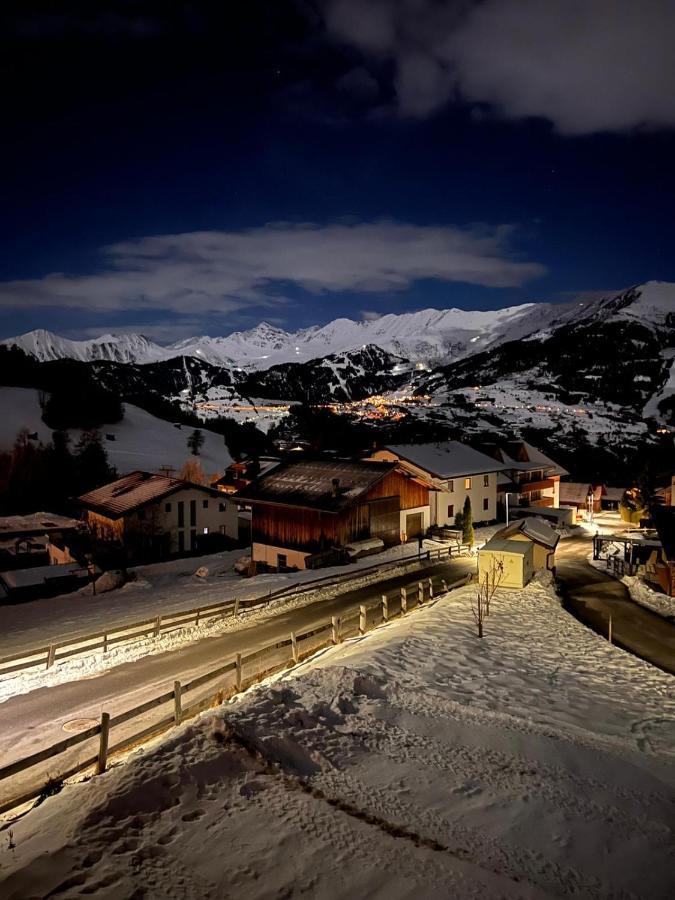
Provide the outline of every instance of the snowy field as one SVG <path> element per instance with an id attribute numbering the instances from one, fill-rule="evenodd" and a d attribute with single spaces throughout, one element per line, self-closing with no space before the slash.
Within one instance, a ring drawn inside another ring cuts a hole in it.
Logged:
<path id="1" fill-rule="evenodd" d="M 102 426 L 99 430 L 110 462 L 121 475 L 136 469 L 158 471 L 161 466 L 170 466 L 177 470 L 191 457 L 186 443 L 192 429 L 187 426 L 179 428 L 164 420 L 160 419 L 133 405 L 125 404 L 125 415 L 121 422 Z M 39 440 L 46 445 L 51 439 L 51 431 L 42 420 L 37 391 L 24 388 L 1 387 L 0 392 L 0 450 L 10 450 L 21 428 L 26 428 L 32 433 L 37 432 Z M 205 441 L 198 458 L 206 474 L 223 472 L 232 460 L 221 435 L 202 429 Z M 82 432 L 72 428 L 69 432 L 74 446 Z M 114 440 L 106 439 L 107 434 L 114 435 Z"/>
<path id="2" fill-rule="evenodd" d="M 0 862 L 3 898 L 95 895 L 100 898 L 350 898 L 539 898 L 569 896 L 588 898 L 672 898 L 675 855 L 675 694 L 673 678 L 602 640 L 563 611 L 551 587 L 537 581 L 522 592 L 501 591 L 493 601 L 483 641 L 476 639 L 470 608 L 473 589 L 467 587 L 366 636 L 330 650 L 186 726 L 91 783 L 69 786 L 14 824 L 11 843 L 3 832 Z"/>

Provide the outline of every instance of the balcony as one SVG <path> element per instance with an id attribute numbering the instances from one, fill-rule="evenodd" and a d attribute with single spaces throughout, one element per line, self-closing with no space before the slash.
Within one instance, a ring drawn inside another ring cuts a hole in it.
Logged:
<path id="1" fill-rule="evenodd" d="M 520 482 L 518 486 L 520 493 L 523 494 L 530 493 L 537 490 L 541 491 L 553 488 L 555 483 L 554 480 L 549 478 L 530 482 Z"/>

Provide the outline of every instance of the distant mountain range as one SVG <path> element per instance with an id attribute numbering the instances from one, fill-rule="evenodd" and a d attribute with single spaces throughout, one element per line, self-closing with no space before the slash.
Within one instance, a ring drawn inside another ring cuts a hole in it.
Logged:
<path id="1" fill-rule="evenodd" d="M 641 442 L 660 439 L 658 429 L 675 429 L 675 283 L 649 282 L 611 296 L 559 304 L 526 304 L 492 312 L 427 310 L 362 322 L 345 319 L 291 333 L 264 323 L 251 330 L 222 337 L 191 338 L 164 348 L 140 335 L 107 335 L 90 341 L 71 341 L 41 330 L 2 342 L 41 362 L 40 371 L 61 365 L 86 366 L 88 375 L 129 402 L 156 411 L 168 403 L 207 419 L 225 415 L 268 428 L 287 415 L 278 404 L 359 401 L 381 394 L 392 408 L 403 398 L 399 418 L 431 431 L 438 425 L 450 426 L 465 436 L 493 433 L 550 437 L 550 445 L 571 449 L 585 442 L 598 446 L 641 446 Z M 393 421 L 381 410 L 365 420 L 375 428 Z M 9 364 L 4 383 L 15 384 Z"/>
<path id="2" fill-rule="evenodd" d="M 185 339 L 164 347 L 139 334 L 108 334 L 90 340 L 76 341 L 61 337 L 45 330 L 37 330 L 0 342 L 8 346 L 15 345 L 41 362 L 69 358 L 87 362 L 106 361 L 145 365 L 184 356 L 193 357 L 214 365 L 258 370 L 285 363 L 306 361 L 374 345 L 391 354 L 414 362 L 422 361 L 431 366 L 445 364 L 565 321 L 579 311 L 579 303 L 553 304 L 530 303 L 494 311 L 436 310 L 430 309 L 404 314 L 390 314 L 371 321 L 356 321 L 341 317 L 325 325 L 288 332 L 264 322 L 249 330 L 236 332 L 225 337 L 200 336 Z"/>

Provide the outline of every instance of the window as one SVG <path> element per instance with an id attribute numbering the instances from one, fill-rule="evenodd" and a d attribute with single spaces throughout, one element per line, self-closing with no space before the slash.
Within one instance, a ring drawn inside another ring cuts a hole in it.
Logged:
<path id="1" fill-rule="evenodd" d="M 465 490 L 470 490 L 472 485 L 472 479 L 467 477 L 464 481 L 464 486 Z"/>
<path id="2" fill-rule="evenodd" d="M 208 509 L 208 504 L 209 506 L 208 500 L 203 500 L 203 504 L 202 505 L 204 509 Z"/>
<path id="3" fill-rule="evenodd" d="M 450 504 L 452 505 L 448 505 L 447 517 L 450 518 L 454 518 L 454 505 Z"/>
<path id="4" fill-rule="evenodd" d="M 277 554 L 277 569 L 282 569 L 287 567 L 287 554 Z"/>
<path id="5" fill-rule="evenodd" d="M 489 509 L 489 500 L 488 498 L 484 498 L 483 501 L 483 510 L 486 511 Z"/>
<path id="6" fill-rule="evenodd" d="M 451 479 L 448 483 L 448 492 L 450 493 L 454 492 L 454 481 L 452 480 Z"/>
<path id="7" fill-rule="evenodd" d="M 178 527 L 180 528 L 184 527 L 184 502 L 180 500 L 177 504 Z"/>
<path id="8" fill-rule="evenodd" d="M 165 512 L 170 514 L 172 506 L 171 503 L 166 503 L 165 506 Z"/>
<path id="9" fill-rule="evenodd" d="M 226 529 L 225 525 L 220 525 L 219 528 L 220 534 L 225 535 L 226 533 Z"/>
<path id="10" fill-rule="evenodd" d="M 487 474 L 483 476 L 484 487 L 489 487 L 489 474 L 488 476 Z"/>
<path id="11" fill-rule="evenodd" d="M 204 527 L 203 529 L 203 533 L 204 535 L 208 535 L 209 533 L 209 529 L 208 527 Z"/>
<path id="12" fill-rule="evenodd" d="M 221 512 L 225 512 L 226 510 L 226 504 L 221 502 L 220 504 L 219 502 L 219 511 Z"/>
<path id="13" fill-rule="evenodd" d="M 196 523 L 196 500 L 190 500 L 190 525 L 195 527 Z"/>
<path id="14" fill-rule="evenodd" d="M 184 552 L 184 532 L 180 531 L 178 535 L 178 549 L 180 553 Z"/>
<path id="15" fill-rule="evenodd" d="M 190 532 L 190 549 L 195 551 L 197 542 L 196 539 L 196 529 L 191 529 Z"/>

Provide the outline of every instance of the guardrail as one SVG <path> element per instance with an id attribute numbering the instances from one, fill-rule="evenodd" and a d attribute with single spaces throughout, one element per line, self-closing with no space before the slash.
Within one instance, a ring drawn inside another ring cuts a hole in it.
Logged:
<path id="1" fill-rule="evenodd" d="M 390 594 L 380 594 L 376 600 L 341 618 L 335 617 L 307 631 L 290 633 L 289 637 L 245 654 L 238 653 L 218 668 L 198 676 L 186 683 L 176 680 L 172 688 L 132 708 L 113 716 L 103 711 L 100 721 L 58 742 L 0 768 L 0 783 L 8 781 L 11 789 L 0 800 L 0 813 L 5 813 L 51 792 L 66 780 L 84 772 L 103 773 L 111 759 L 207 709 L 217 705 L 271 674 L 292 666 L 321 649 L 359 635 L 408 613 L 434 597 L 434 585 L 444 593 L 468 583 L 470 575 L 450 584 L 438 577 L 421 580 L 414 589 L 402 588 Z M 138 731 L 124 727 L 149 715 L 152 720 Z M 219 680 L 218 690 L 204 693 L 201 689 Z M 31 774 L 13 789 L 13 781 L 27 772 Z M 111 736 L 116 730 L 118 741 L 111 744 Z M 193 701 L 185 706 L 187 696 Z M 50 761 L 59 759 L 56 766 Z"/>
<path id="2" fill-rule="evenodd" d="M 18 652 L 0 658 L 0 677 L 36 667 L 51 668 L 55 663 L 71 657 L 100 650 L 104 653 L 116 645 L 161 635 L 185 627 L 198 625 L 202 622 L 230 615 L 238 615 L 240 611 L 267 604 L 271 601 L 316 589 L 337 580 L 335 574 L 318 579 L 295 584 L 251 598 L 235 598 L 219 603 L 154 617 L 78 637 L 52 641 L 40 647 Z M 417 562 L 426 557 L 416 554 L 380 563 L 348 573 L 351 577 L 341 580 L 341 585 L 346 585 L 383 567 Z"/>

